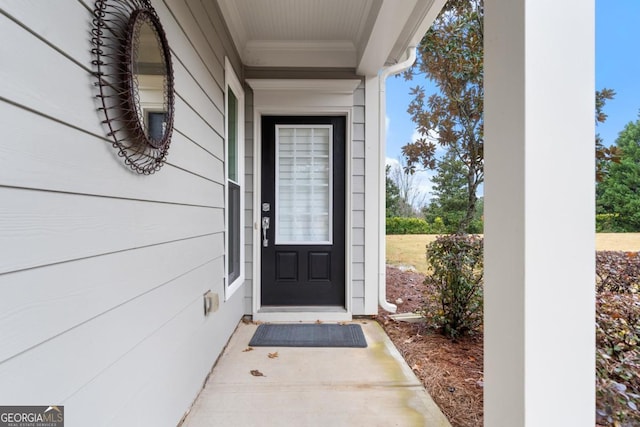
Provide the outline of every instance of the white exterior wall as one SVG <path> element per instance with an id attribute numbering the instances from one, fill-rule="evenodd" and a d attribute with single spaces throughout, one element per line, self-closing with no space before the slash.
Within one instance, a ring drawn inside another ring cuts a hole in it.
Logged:
<path id="1" fill-rule="evenodd" d="M 242 68 L 213 3 L 196 0 L 152 1 L 167 33 L 175 71 L 175 127 L 166 166 L 152 176 L 140 176 L 126 168 L 106 136 L 91 73 L 90 32 L 93 6 L 90 0 L 69 0 L 52 2 L 1 0 L 0 5 L 0 110 L 2 125 L 0 144 L 0 192 L 3 202 L 0 209 L 0 403 L 5 404 L 64 404 L 67 426 L 158 425 L 175 426 L 197 394 L 207 374 L 244 311 L 244 288 L 224 302 L 224 56 L 229 56 L 238 74 Z M 208 289 L 220 295 L 220 310 L 204 317 L 202 296 Z"/>
<path id="2" fill-rule="evenodd" d="M 375 298 L 377 288 L 368 293 L 365 292 L 365 209 L 365 90 L 363 82 L 356 90 L 354 94 L 354 105 L 352 121 L 351 172 L 351 213 L 352 219 L 351 226 L 351 258 L 350 281 L 352 288 L 352 298 L 351 307 L 354 315 L 364 315 L 377 314 L 377 302 Z M 374 302 L 368 305 L 366 300 L 370 296 L 374 298 Z M 375 311 L 367 308 L 371 306 L 375 306 Z"/>
<path id="3" fill-rule="evenodd" d="M 485 12 L 485 172 L 485 425 L 489 427 L 591 426 L 595 423 L 594 235 L 594 0 L 487 0 Z"/>
<path id="4" fill-rule="evenodd" d="M 244 153 L 245 161 L 245 250 L 245 274 L 244 297 L 244 313 L 248 315 L 252 315 L 254 269 L 254 255 L 253 251 L 254 243 L 254 235 L 255 231 L 253 225 L 254 213 L 254 120 L 253 92 L 250 87 L 244 84 L 245 100 L 245 149 Z"/>

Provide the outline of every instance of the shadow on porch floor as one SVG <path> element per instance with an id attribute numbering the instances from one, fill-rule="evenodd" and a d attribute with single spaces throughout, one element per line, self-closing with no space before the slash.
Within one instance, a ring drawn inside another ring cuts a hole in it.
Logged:
<path id="1" fill-rule="evenodd" d="M 396 426 L 407 427 L 411 426 L 450 427 L 449 423 L 429 396 L 383 330 L 375 321 L 355 321 L 361 324 L 368 344 L 368 348 L 324 348 L 256 347 L 250 351 L 245 351 L 257 325 L 240 323 L 190 412 L 181 427 L 232 426 L 244 427 L 255 426 Z M 250 371 L 258 371 L 265 376 L 253 376 Z"/>

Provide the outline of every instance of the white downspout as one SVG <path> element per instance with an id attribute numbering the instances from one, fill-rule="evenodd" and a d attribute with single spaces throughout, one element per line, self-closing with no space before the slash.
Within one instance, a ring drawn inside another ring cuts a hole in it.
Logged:
<path id="1" fill-rule="evenodd" d="M 385 171 L 386 161 L 386 80 L 389 76 L 394 75 L 406 70 L 412 66 L 416 59 L 416 46 L 410 46 L 407 50 L 407 59 L 394 65 L 383 68 L 379 76 L 379 151 L 379 195 L 378 218 L 380 218 L 379 231 L 379 235 L 381 238 L 379 246 L 378 278 L 379 292 L 379 305 L 385 310 L 389 312 L 395 313 L 398 307 L 386 300 L 386 242 L 385 238 L 386 234 L 385 214 L 386 188 L 386 175 Z"/>

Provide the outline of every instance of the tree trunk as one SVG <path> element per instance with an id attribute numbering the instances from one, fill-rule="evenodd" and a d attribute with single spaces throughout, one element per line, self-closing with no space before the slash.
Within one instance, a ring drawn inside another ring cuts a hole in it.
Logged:
<path id="1" fill-rule="evenodd" d="M 476 196 L 477 188 L 479 183 L 475 177 L 475 171 L 470 168 L 467 176 L 468 186 L 467 184 L 468 192 L 468 200 L 466 212 L 465 216 L 459 224 L 456 234 L 467 234 L 475 215 L 477 202 L 477 194 Z"/>

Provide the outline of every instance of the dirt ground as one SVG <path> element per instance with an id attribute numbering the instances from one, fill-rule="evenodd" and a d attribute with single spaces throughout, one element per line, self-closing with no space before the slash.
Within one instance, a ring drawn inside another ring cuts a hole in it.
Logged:
<path id="1" fill-rule="evenodd" d="M 426 389 L 454 427 L 479 427 L 483 425 L 483 341 L 481 335 L 461 339 L 455 342 L 426 330 L 422 325 L 393 321 L 387 312 L 380 310 L 377 319 L 414 372 L 423 383 Z M 403 271 L 394 267 L 386 267 L 387 285 L 387 301 L 398 304 L 398 313 L 413 312 L 422 306 L 425 290 L 423 274 L 410 271 Z"/>

